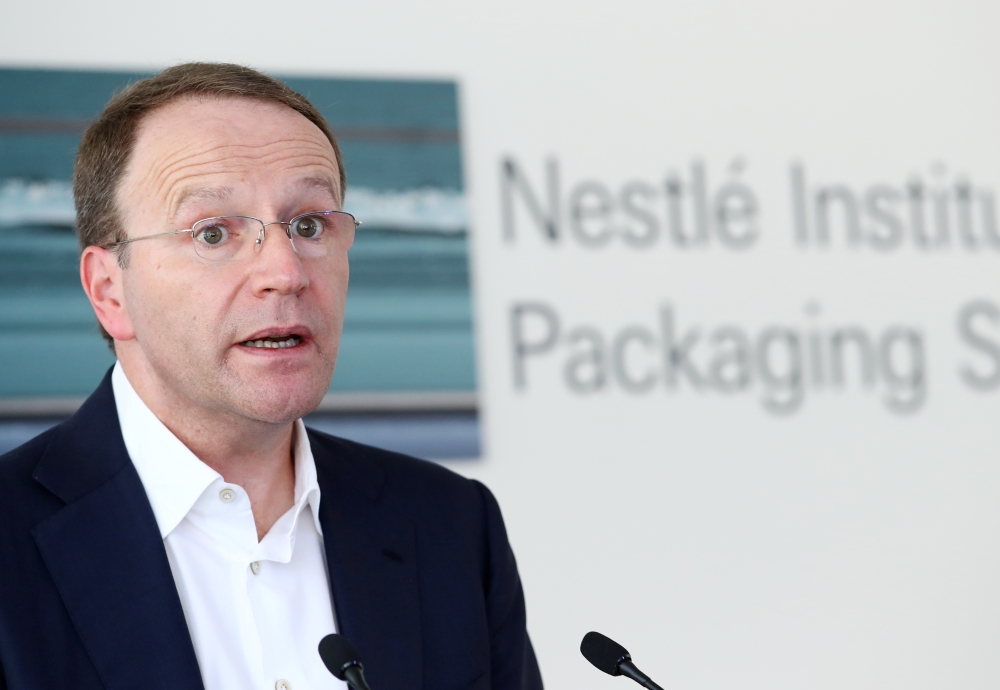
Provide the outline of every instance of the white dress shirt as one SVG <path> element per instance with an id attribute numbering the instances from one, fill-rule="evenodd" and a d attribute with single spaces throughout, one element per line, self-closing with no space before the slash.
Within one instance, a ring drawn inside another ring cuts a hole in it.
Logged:
<path id="1" fill-rule="evenodd" d="M 336 631 L 318 513 L 320 495 L 313 456 L 302 420 L 296 421 L 294 435 L 295 503 L 259 542 L 248 494 L 238 485 L 226 483 L 221 475 L 202 462 L 151 412 L 132 387 L 118 363 L 111 378 L 124 442 L 146 491 L 161 534 L 188 625 L 206 690 L 344 690 L 347 686 L 329 673 L 316 651 L 321 638 Z"/>

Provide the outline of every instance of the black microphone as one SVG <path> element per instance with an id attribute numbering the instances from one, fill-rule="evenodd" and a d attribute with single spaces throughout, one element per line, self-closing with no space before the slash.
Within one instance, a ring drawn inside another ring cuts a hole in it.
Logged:
<path id="1" fill-rule="evenodd" d="M 363 674 L 363 666 L 359 654 L 349 640 L 339 634 L 329 634 L 320 641 L 318 650 L 322 660 L 330 672 L 339 679 L 346 681 L 353 690 L 370 690 Z"/>
<path id="2" fill-rule="evenodd" d="M 582 640 L 580 650 L 584 657 L 598 669 L 613 676 L 623 675 L 635 681 L 649 690 L 663 690 L 634 665 L 627 650 L 619 644 L 600 633 L 592 631 L 586 634 Z"/>

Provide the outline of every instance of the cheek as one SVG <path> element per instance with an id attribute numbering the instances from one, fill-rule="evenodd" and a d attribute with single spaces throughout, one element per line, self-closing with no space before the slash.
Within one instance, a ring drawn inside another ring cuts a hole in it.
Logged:
<path id="1" fill-rule="evenodd" d="M 238 327 L 242 311 L 237 307 L 244 306 L 240 296 L 240 286 L 222 281 L 216 282 L 200 280 L 182 287 L 182 294 L 177 295 L 185 323 L 183 329 L 186 333 L 196 339 L 195 346 L 202 344 L 213 347 L 221 341 L 226 341 Z"/>
<path id="2" fill-rule="evenodd" d="M 346 261 L 341 264 L 336 265 L 334 270 L 316 271 L 310 275 L 310 284 L 320 300 L 331 307 L 339 305 L 341 310 L 347 293 L 348 283 L 348 267 Z"/>
<path id="3" fill-rule="evenodd" d="M 171 266 L 164 262 L 137 267 L 130 281 L 126 283 L 130 303 L 138 313 L 137 334 L 141 337 L 145 333 L 147 343 L 154 341 L 157 347 L 197 349 L 199 345 L 213 342 L 221 329 L 217 315 L 223 313 L 224 291 L 214 289 L 204 280 L 195 279 L 184 266 Z"/>
<path id="4" fill-rule="evenodd" d="M 348 281 L 346 261 L 342 267 L 338 266 L 338 270 L 318 273 L 310 278 L 311 291 L 316 301 L 316 308 L 323 323 L 329 327 L 331 337 L 338 339 L 343 320 L 347 291 Z"/>

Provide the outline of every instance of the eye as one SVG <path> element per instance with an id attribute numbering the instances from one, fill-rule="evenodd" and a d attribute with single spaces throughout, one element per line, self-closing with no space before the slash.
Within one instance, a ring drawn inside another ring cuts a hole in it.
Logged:
<path id="1" fill-rule="evenodd" d="M 216 246 L 226 241 L 229 236 L 229 232 L 227 228 L 220 224 L 213 224 L 198 228 L 194 238 L 200 242 L 212 246 Z"/>
<path id="2" fill-rule="evenodd" d="M 290 226 L 290 230 L 296 236 L 307 239 L 316 239 L 320 237 L 325 229 L 325 218 L 319 215 L 305 215 L 292 220 Z"/>

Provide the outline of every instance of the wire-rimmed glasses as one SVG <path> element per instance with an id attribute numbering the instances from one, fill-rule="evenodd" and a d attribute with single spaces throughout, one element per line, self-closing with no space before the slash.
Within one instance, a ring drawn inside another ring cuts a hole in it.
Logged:
<path id="1" fill-rule="evenodd" d="M 267 223 L 257 218 L 248 216 L 222 216 L 206 218 L 196 222 L 190 229 L 178 230 L 122 240 L 109 246 L 113 248 L 133 242 L 162 236 L 190 233 L 195 251 L 201 258 L 214 262 L 228 262 L 248 259 L 258 252 L 264 240 L 266 227 L 270 225 L 279 225 L 283 226 L 295 252 L 304 257 L 322 257 L 349 249 L 353 244 L 356 228 L 362 224 L 350 214 L 342 211 L 315 211 L 298 215 L 287 222 L 278 221 Z"/>

